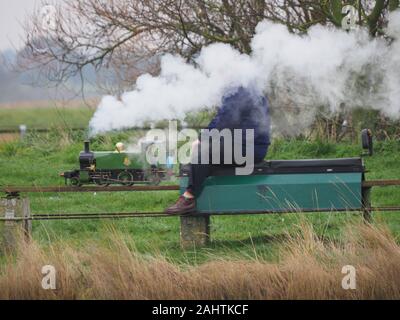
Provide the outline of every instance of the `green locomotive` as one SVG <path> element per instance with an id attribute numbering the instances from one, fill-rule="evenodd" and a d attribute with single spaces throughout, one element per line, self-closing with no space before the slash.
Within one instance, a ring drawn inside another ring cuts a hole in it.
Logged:
<path id="1" fill-rule="evenodd" d="M 80 168 L 75 170 L 63 172 L 59 175 L 65 178 L 65 183 L 75 186 L 80 186 L 84 184 L 95 184 L 105 186 L 112 184 L 131 185 L 139 183 L 145 183 L 157 185 L 165 176 L 166 170 L 155 165 L 149 165 L 136 153 L 124 152 L 122 143 L 117 143 L 115 151 L 91 151 L 89 141 L 84 141 L 84 149 L 79 156 L 79 162 Z"/>

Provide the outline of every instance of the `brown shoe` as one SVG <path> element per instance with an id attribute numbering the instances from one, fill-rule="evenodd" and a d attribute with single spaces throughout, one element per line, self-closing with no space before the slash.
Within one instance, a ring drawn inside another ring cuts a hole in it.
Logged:
<path id="1" fill-rule="evenodd" d="M 165 210 L 165 213 L 173 215 L 177 215 L 182 214 L 193 212 L 196 210 L 196 202 L 194 198 L 190 199 L 183 196 L 180 196 L 176 203 Z"/>

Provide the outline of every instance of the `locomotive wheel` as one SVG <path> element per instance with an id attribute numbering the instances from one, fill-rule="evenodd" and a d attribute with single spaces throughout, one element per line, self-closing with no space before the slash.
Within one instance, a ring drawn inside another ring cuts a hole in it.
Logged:
<path id="1" fill-rule="evenodd" d="M 102 186 L 106 187 L 110 185 L 111 184 L 107 183 L 100 179 L 95 179 L 93 180 L 96 185 Z"/>
<path id="2" fill-rule="evenodd" d="M 70 184 L 73 186 L 79 187 L 83 185 L 82 184 L 79 179 L 80 178 L 75 177 L 71 177 L 73 178 L 70 178 Z"/>
<path id="3" fill-rule="evenodd" d="M 150 184 L 152 185 L 156 185 L 156 186 L 160 184 L 161 180 L 161 178 L 157 172 L 154 172 L 150 175 L 149 180 Z"/>
<path id="4" fill-rule="evenodd" d="M 126 171 L 122 171 L 124 172 L 119 173 L 118 178 L 119 182 L 123 185 L 125 185 L 130 186 L 134 184 L 133 181 L 133 176 L 130 172 Z"/>

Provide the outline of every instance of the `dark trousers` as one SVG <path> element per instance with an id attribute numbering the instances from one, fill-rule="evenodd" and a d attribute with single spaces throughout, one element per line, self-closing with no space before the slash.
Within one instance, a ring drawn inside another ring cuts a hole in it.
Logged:
<path id="1" fill-rule="evenodd" d="M 230 163 L 225 163 L 224 152 L 224 147 L 223 143 L 220 144 L 220 148 L 219 152 L 220 156 L 220 164 L 212 164 L 212 154 L 211 143 L 208 151 L 202 149 L 201 142 L 198 146 L 197 150 L 192 157 L 192 162 L 190 165 L 188 186 L 187 190 L 197 197 L 200 195 L 203 187 L 203 183 L 210 174 L 212 168 L 215 168 L 219 166 L 231 166 L 235 167 L 239 166 L 235 161 L 232 151 L 232 158 L 227 161 Z M 202 164 L 201 161 L 202 152 L 207 152 L 208 154 L 209 164 Z M 254 157 L 254 163 L 258 163 L 264 160 L 265 154 L 259 155 Z M 241 150 L 245 150 L 245 146 L 243 146 Z M 194 160 L 197 159 L 197 164 Z"/>

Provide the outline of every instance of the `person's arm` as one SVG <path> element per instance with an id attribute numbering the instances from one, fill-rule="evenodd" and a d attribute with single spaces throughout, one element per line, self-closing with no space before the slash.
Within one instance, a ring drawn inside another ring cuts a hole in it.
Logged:
<path id="1" fill-rule="evenodd" d="M 221 107 L 219 107 L 216 115 L 211 121 L 207 127 L 210 130 L 216 128 L 229 128 L 229 121 L 231 118 L 231 110 L 232 112 L 230 105 L 227 101 L 226 98 L 222 103 Z"/>
<path id="2" fill-rule="evenodd" d="M 218 110 L 217 113 L 211 121 L 206 128 L 210 130 L 216 128 L 216 125 L 218 121 Z"/>

